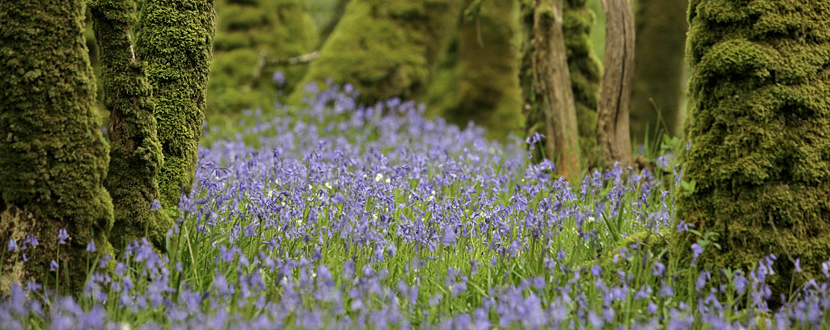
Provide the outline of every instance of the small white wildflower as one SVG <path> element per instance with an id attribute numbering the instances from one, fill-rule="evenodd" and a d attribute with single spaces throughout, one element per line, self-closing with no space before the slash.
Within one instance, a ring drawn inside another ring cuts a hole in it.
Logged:
<path id="1" fill-rule="evenodd" d="M 375 180 L 376 182 L 380 182 L 383 178 L 383 174 L 379 173 L 377 175 L 376 173 Z"/>
<path id="2" fill-rule="evenodd" d="M 386 183 L 390 183 L 391 182 L 390 178 L 387 177 L 385 180 Z"/>
<path id="3" fill-rule="evenodd" d="M 131 328 L 130 324 L 125 322 L 121 322 L 120 324 L 119 322 L 119 329 L 122 330 L 131 330 Z"/>
<path id="4" fill-rule="evenodd" d="M 326 188 L 328 189 L 332 189 L 332 186 L 330 182 L 326 182 L 325 185 Z"/>

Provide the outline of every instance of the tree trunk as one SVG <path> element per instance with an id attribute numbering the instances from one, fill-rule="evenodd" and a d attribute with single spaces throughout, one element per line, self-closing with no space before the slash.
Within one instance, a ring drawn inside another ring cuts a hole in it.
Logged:
<path id="1" fill-rule="evenodd" d="M 110 159 L 109 172 L 104 182 L 105 186 L 112 196 L 116 224 L 110 234 L 110 240 L 117 250 L 123 249 L 128 243 L 146 236 L 158 248 L 163 249 L 165 235 L 174 223 L 165 213 L 151 210 L 152 201 L 159 199 L 158 178 L 163 162 L 163 156 L 157 134 L 157 124 L 153 114 L 152 89 L 147 80 L 143 65 L 137 60 L 134 49 L 131 30 L 135 23 L 136 9 L 135 2 L 131 0 L 94 0 L 90 5 L 103 73 L 101 82 L 104 86 L 105 104 L 110 110 L 109 134 L 110 140 Z"/>
<path id="2" fill-rule="evenodd" d="M 85 0 L 38 1 L 34 0 L 1 0 L 0 5 L 0 65 L 0 150 L 0 194 L 4 201 L 0 216 L 0 239 L 5 246 L 12 238 L 21 247 L 27 240 L 26 249 L 6 254 L 0 287 L 7 289 L 12 281 L 35 279 L 53 290 L 58 284 L 61 292 L 79 293 L 86 280 L 88 253 L 84 252 L 87 244 L 94 240 L 100 252 L 113 254 L 106 236 L 113 224 L 112 202 L 103 185 L 109 161 L 107 143 L 103 136 L 95 107 L 95 86 L 84 37 Z M 70 238 L 65 245 L 59 245 L 59 233 L 65 227 Z M 35 246 L 25 237 L 29 234 L 37 238 L 40 244 Z M 50 273 L 50 265 L 54 259 L 60 268 Z M 28 262 L 22 262 L 22 254 L 27 255 Z"/>
<path id="3" fill-rule="evenodd" d="M 830 21 L 826 8 L 830 5 L 828 0 L 802 1 L 758 0 L 747 3 L 736 1 L 695 0 L 691 3 L 689 12 L 690 30 L 686 53 L 692 68 L 690 112 L 686 133 L 692 142 L 686 156 L 684 181 L 696 183 L 696 190 L 678 200 L 678 219 L 694 225 L 699 233 L 715 232 L 722 249 L 707 248 L 697 263 L 725 267 L 748 269 L 770 253 L 778 257 L 773 267 L 777 276 L 768 277 L 767 282 L 772 284 L 773 299 L 778 301 L 778 294 L 789 292 L 791 280 L 798 289 L 808 277 L 822 277 L 821 264 L 830 258 L 830 127 Z M 695 236 L 689 233 L 678 234 L 681 249 L 687 254 Z M 804 273 L 795 275 L 793 263 L 799 259 Z"/>
<path id="4" fill-rule="evenodd" d="M 596 138 L 597 110 L 599 96 L 601 72 L 601 64 L 594 51 L 590 36 L 591 30 L 595 23 L 595 14 L 586 5 L 587 0 L 564 0 L 562 29 L 564 34 L 568 65 L 575 105 L 580 148 L 583 158 L 592 168 L 595 164 L 597 142 Z"/>
<path id="5" fill-rule="evenodd" d="M 635 7 L 636 53 L 632 92 L 630 120 L 632 138 L 643 139 L 648 131 L 653 137 L 655 132 L 663 132 L 672 136 L 678 135 L 679 122 L 678 121 L 685 84 L 683 78 L 685 70 L 684 61 L 684 47 L 688 23 L 684 20 L 689 0 L 637 0 Z"/>
<path id="6" fill-rule="evenodd" d="M 317 30 L 311 16 L 306 0 L 216 0 L 217 18 L 216 38 L 214 44 L 214 55 L 211 65 L 207 113 L 235 113 L 245 109 L 268 108 L 280 97 L 279 90 L 291 91 L 303 78 L 308 68 L 308 64 L 296 65 L 272 65 L 268 60 L 294 57 L 310 53 L 317 49 L 319 42 Z M 272 77 L 276 70 L 284 73 L 281 83 L 275 82 Z"/>
<path id="7" fill-rule="evenodd" d="M 604 65 L 605 71 L 603 75 L 597 118 L 597 140 L 601 166 L 610 166 L 619 161 L 624 166 L 631 163 L 631 149 L 629 125 L 629 117 L 631 90 L 631 84 L 634 68 L 634 62 L 635 40 L 633 14 L 629 0 L 603 0 L 603 4 L 606 15 L 606 41 Z"/>
<path id="8" fill-rule="evenodd" d="M 215 16 L 212 0 L 144 0 L 141 4 L 139 21 L 136 30 L 136 56 L 145 62 L 149 81 L 153 88 L 153 97 L 156 104 L 155 115 L 158 125 L 158 136 L 162 146 L 164 161 L 159 182 L 162 206 L 166 209 L 177 210 L 182 191 L 189 193 L 194 180 L 197 162 L 197 153 L 204 117 L 206 89 L 212 55 Z"/>
<path id="9" fill-rule="evenodd" d="M 525 102 L 524 108 L 527 120 L 527 137 L 539 133 L 546 136 L 534 147 L 533 160 L 537 162 L 546 157 L 552 160 L 556 167 L 554 172 L 572 180 L 580 177 L 581 168 L 575 105 L 571 85 L 571 79 L 569 74 L 562 30 L 562 13 L 561 0 L 527 0 L 522 2 L 522 16 L 525 34 L 530 39 L 525 41 L 522 68 L 522 85 Z"/>
<path id="10" fill-rule="evenodd" d="M 462 5 L 462 0 L 351 0 L 346 8 L 346 12 L 332 34 L 322 47 L 319 58 L 312 63 L 303 81 L 294 91 L 290 99 L 291 103 L 300 103 L 305 93 L 304 83 L 326 81 L 329 77 L 336 84 L 351 83 L 361 92 L 361 101 L 370 102 L 397 97 L 412 100 L 423 91 L 433 68 L 448 42 Z"/>
<path id="11" fill-rule="evenodd" d="M 513 45 L 513 37 L 518 27 L 518 22 L 515 17 L 516 3 L 512 0 L 493 0 L 482 3 L 480 11 L 462 22 L 459 28 L 457 46 L 457 65 L 453 68 L 458 80 L 458 86 L 447 91 L 442 96 L 456 99 L 454 106 L 443 109 L 441 114 L 449 121 L 463 128 L 471 121 L 488 129 L 488 135 L 493 138 L 506 138 L 510 132 L 520 130 L 523 124 L 521 109 L 521 93 L 518 80 L 518 56 Z M 472 4 L 474 0 L 466 0 L 465 9 Z"/>

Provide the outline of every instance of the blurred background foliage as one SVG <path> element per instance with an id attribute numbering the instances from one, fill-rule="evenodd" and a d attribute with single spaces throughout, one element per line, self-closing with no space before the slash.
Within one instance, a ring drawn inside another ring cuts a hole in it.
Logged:
<path id="1" fill-rule="evenodd" d="M 518 76 L 522 33 L 519 27 L 518 1 L 512 0 L 216 0 L 217 29 L 208 98 L 207 118 L 212 124 L 229 125 L 243 109 L 271 109 L 278 102 L 298 105 L 302 100 L 304 83 L 331 79 L 337 84 L 351 83 L 361 92 L 361 101 L 369 103 L 392 97 L 417 100 L 427 105 L 428 116 L 443 116 L 449 122 L 464 127 L 470 122 L 488 128 L 488 137 L 504 140 L 511 131 L 520 136 L 525 133 Z M 631 114 L 632 138 L 638 143 L 659 138 L 661 134 L 680 135 L 685 106 L 685 84 L 687 73 L 683 63 L 686 26 L 686 1 L 633 0 L 637 32 L 636 68 Z M 574 93 L 577 102 L 582 151 L 590 153 L 594 149 L 596 110 L 605 38 L 605 20 L 600 0 L 566 0 L 563 26 Z M 90 27 L 86 35 L 95 74 L 100 75 L 96 44 Z M 108 115 L 101 105 L 101 114 L 105 122 Z"/>

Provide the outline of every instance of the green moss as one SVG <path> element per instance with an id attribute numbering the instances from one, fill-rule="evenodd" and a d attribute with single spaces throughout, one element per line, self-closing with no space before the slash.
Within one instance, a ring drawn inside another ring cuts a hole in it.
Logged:
<path id="1" fill-rule="evenodd" d="M 158 125 L 158 136 L 164 155 L 164 161 L 159 182 L 162 207 L 176 211 L 182 190 L 189 194 L 193 182 L 196 168 L 197 152 L 204 116 L 206 90 L 212 53 L 215 15 L 211 1 L 187 0 L 146 0 L 141 3 L 139 23 L 136 27 L 136 54 L 138 59 L 145 62 L 148 79 L 153 89 L 153 97 L 156 103 L 155 115 Z"/>
<path id="2" fill-rule="evenodd" d="M 129 0 L 98 0 L 91 2 L 91 12 L 94 19 L 94 28 L 100 50 L 100 58 L 103 73 L 101 83 L 104 87 L 106 107 L 110 109 L 111 117 L 109 124 L 110 150 L 110 167 L 104 183 L 112 198 L 116 223 L 110 235 L 110 240 L 117 250 L 122 250 L 128 243 L 146 236 L 158 248 L 163 249 L 165 235 L 174 223 L 164 212 L 152 212 L 151 207 L 153 200 L 159 199 L 158 178 L 163 162 L 162 150 L 157 135 L 157 127 L 152 99 L 152 88 L 147 79 L 143 65 L 135 58 L 130 30 L 136 19 L 136 2 Z"/>
<path id="3" fill-rule="evenodd" d="M 601 74 L 601 65 L 593 50 L 590 34 L 595 21 L 595 14 L 586 7 L 586 0 L 566 0 L 563 10 L 563 29 L 572 89 L 576 106 L 577 122 L 579 133 L 580 150 L 591 163 L 596 153 L 596 131 L 597 111 Z"/>
<path id="4" fill-rule="evenodd" d="M 648 127 L 649 134 L 659 131 L 674 136 L 679 134 L 679 112 L 685 84 L 683 78 L 685 69 L 683 58 L 687 24 L 684 19 L 688 4 L 687 0 L 638 0 L 635 13 L 636 29 L 636 51 L 630 115 L 630 127 L 633 139 L 644 139 Z"/>
<path id="5" fill-rule="evenodd" d="M 208 111 L 212 113 L 221 112 L 235 112 L 243 109 L 264 108 L 272 104 L 278 97 L 279 90 L 291 90 L 301 80 L 307 69 L 308 64 L 288 65 L 279 65 L 266 64 L 258 71 L 258 64 L 261 59 L 268 60 L 284 59 L 306 54 L 315 50 L 319 43 L 318 34 L 305 0 L 259 0 L 243 1 L 217 0 L 217 32 L 214 44 L 215 54 L 211 69 L 209 89 Z M 277 70 L 285 73 L 285 82 L 282 87 L 272 81 L 272 74 Z"/>
<path id="6" fill-rule="evenodd" d="M 440 88 L 443 92 L 439 101 L 444 103 L 445 107 L 433 105 L 431 111 L 438 112 L 449 121 L 463 128 L 471 121 L 488 129 L 488 135 L 492 138 L 505 138 L 509 132 L 520 130 L 523 125 L 523 117 L 521 113 L 521 98 L 518 80 L 518 67 L 517 46 L 513 44 L 513 37 L 518 27 L 515 2 L 510 0 L 496 0 L 483 3 L 478 14 L 463 22 L 459 28 L 455 56 L 455 63 L 452 67 L 454 79 L 447 77 L 436 77 L 437 86 L 430 86 L 430 90 Z M 467 0 L 464 7 L 469 6 L 473 1 Z"/>
<path id="7" fill-rule="evenodd" d="M 822 262 L 830 257 L 830 188 L 830 120 L 830 22 L 830 17 L 820 10 L 820 6 L 792 0 L 758 0 L 747 3 L 718 0 L 697 0 L 691 2 L 689 13 L 690 29 L 686 58 L 692 65 L 693 74 L 690 84 L 690 113 L 686 134 L 691 138 L 691 148 L 687 153 L 684 180 L 697 182 L 695 192 L 679 199 L 678 218 L 695 225 L 699 232 L 718 232 L 722 251 L 704 253 L 703 262 L 716 265 L 748 268 L 769 253 L 778 257 L 775 267 L 776 276 L 772 277 L 774 296 L 788 291 L 791 278 L 799 285 L 807 276 L 819 276 Z M 793 274 L 792 261 L 800 258 L 805 277 Z"/>
<path id="8" fill-rule="evenodd" d="M 103 136 L 95 104 L 95 87 L 83 30 L 86 0 L 35 1 L 21 0 L 5 2 L 0 10 L 0 66 L 0 119 L 0 193 L 5 208 L 0 212 L 0 241 L 6 242 L 10 239 L 23 239 L 28 233 L 40 239 L 40 246 L 27 251 L 29 261 L 21 265 L 19 256 L 10 256 L 1 262 L 4 269 L 17 269 L 13 274 L 5 272 L 0 282 L 7 284 L 12 280 L 55 278 L 48 270 L 51 261 L 57 259 L 65 276 L 61 276 L 63 292 L 79 293 L 86 279 L 86 244 L 94 240 L 103 253 L 113 253 L 106 236 L 113 224 L 113 211 L 110 197 L 103 185 L 109 161 L 107 143 Z M 71 238 L 67 244 L 60 246 L 60 258 L 57 258 L 58 232 L 65 227 Z"/>
<path id="9" fill-rule="evenodd" d="M 345 13 L 338 25 L 322 47 L 320 57 L 312 63 L 303 82 L 321 82 L 330 77 L 337 84 L 352 83 L 361 93 L 363 101 L 373 101 L 395 97 L 410 99 L 417 97 L 425 88 L 432 70 L 446 46 L 461 8 L 461 1 L 449 0 L 351 0 Z M 291 103 L 299 103 L 305 91 L 301 84 L 294 91 L 290 99 Z"/>

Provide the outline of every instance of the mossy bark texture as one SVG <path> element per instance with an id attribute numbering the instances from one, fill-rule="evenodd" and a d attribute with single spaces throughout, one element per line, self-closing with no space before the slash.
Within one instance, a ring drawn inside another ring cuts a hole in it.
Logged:
<path id="1" fill-rule="evenodd" d="M 635 8 L 636 52 L 632 90 L 630 118 L 631 137 L 643 141 L 647 131 L 652 134 L 658 131 L 674 136 L 679 134 L 679 113 L 685 86 L 683 79 L 685 69 L 683 56 L 686 34 L 688 25 L 685 18 L 689 0 L 636 0 Z"/>
<path id="2" fill-rule="evenodd" d="M 214 45 L 215 54 L 211 66 L 208 107 L 208 113 L 223 112 L 234 112 L 245 109 L 262 108 L 273 104 L 281 88 L 290 92 L 303 77 L 307 69 L 308 64 L 284 65 L 276 65 L 268 63 L 276 60 L 300 56 L 314 51 L 320 42 L 315 25 L 305 0 L 216 0 L 217 30 Z M 272 80 L 272 74 L 276 71 L 283 71 L 284 80 L 282 85 Z"/>
<path id="3" fill-rule="evenodd" d="M 523 118 L 521 112 L 521 93 L 518 80 L 518 70 L 519 58 L 513 38 L 518 28 L 518 22 L 515 15 L 516 2 L 512 0 L 493 0 L 483 2 L 478 13 L 461 23 L 458 34 L 456 75 L 458 80 L 457 88 L 447 92 L 444 96 L 458 99 L 456 105 L 444 109 L 442 115 L 449 121 L 463 128 L 471 121 L 488 129 L 489 137 L 505 139 L 509 132 L 521 129 L 523 125 Z M 473 1 L 467 0 L 464 7 L 471 5 Z"/>
<path id="4" fill-rule="evenodd" d="M 798 286 L 808 277 L 822 277 L 821 265 L 830 255 L 830 119 L 830 1 L 770 0 L 738 1 L 710 0 L 692 0 L 689 9 L 690 30 L 686 54 L 692 69 L 690 88 L 690 115 L 686 134 L 691 138 L 691 149 L 687 151 L 684 180 L 697 182 L 694 192 L 679 199 L 678 219 L 694 224 L 701 233 L 716 232 L 722 250 L 707 249 L 699 263 L 713 263 L 716 267 L 749 268 L 770 253 L 779 257 L 773 268 L 778 275 L 771 278 L 775 300 L 779 293 L 788 292 L 791 278 Z M 800 259 L 803 274 L 794 274 L 794 259 Z M 676 237 L 680 239 L 696 237 L 687 233 Z M 682 247 L 688 254 L 688 239 Z"/>
<path id="5" fill-rule="evenodd" d="M 104 183 L 113 200 L 115 224 L 110 234 L 110 242 L 119 250 L 131 242 L 146 236 L 159 248 L 163 247 L 166 232 L 172 227 L 172 220 L 164 213 L 151 210 L 152 201 L 159 199 L 158 180 L 163 161 L 161 145 L 157 136 L 157 127 L 152 99 L 152 88 L 147 80 L 144 67 L 137 58 L 134 50 L 131 31 L 136 21 L 136 3 L 131 0 L 97 0 L 90 3 L 97 43 L 99 47 L 106 107 L 110 110 L 109 134 L 110 140 L 110 159 L 109 172 Z"/>
<path id="6" fill-rule="evenodd" d="M 571 78 L 571 86 L 575 101 L 580 150 L 591 166 L 596 154 L 596 130 L 597 110 L 602 72 L 600 60 L 596 56 L 590 37 L 591 30 L 596 20 L 594 12 L 586 6 L 587 0 L 563 0 L 563 16 L 562 29 L 564 34 L 569 73 Z"/>
<path id="7" fill-rule="evenodd" d="M 206 103 L 206 91 L 212 55 L 212 48 L 215 26 L 215 14 L 212 0 L 145 0 L 140 4 L 139 19 L 136 29 L 136 56 L 145 63 L 147 76 L 152 87 L 155 104 L 155 116 L 158 126 L 158 136 L 164 155 L 164 162 L 159 180 L 161 203 L 165 209 L 176 210 L 182 191 L 189 193 L 194 180 L 197 161 L 197 151 L 201 134 Z"/>
<path id="8" fill-rule="evenodd" d="M 106 236 L 113 224 L 112 200 L 103 185 L 109 161 L 107 143 L 103 136 L 95 106 L 95 87 L 84 35 L 85 0 L 1 0 L 0 6 L 0 127 L 0 192 L 3 202 L 0 218 L 0 239 L 5 247 L 9 239 L 15 239 L 20 247 L 27 234 L 38 237 L 40 246 L 27 245 L 27 249 L 5 254 L 2 284 L 6 286 L 12 281 L 34 279 L 54 289 L 56 273 L 50 271 L 51 260 L 57 260 L 62 292 L 80 292 L 85 282 L 88 255 L 85 251 L 86 244 L 94 240 L 101 253 L 113 253 Z M 66 245 L 58 245 L 58 234 L 64 227 L 70 236 Z M 28 262 L 22 263 L 21 253 L 28 255 Z"/>
<path id="9" fill-rule="evenodd" d="M 330 77 L 337 84 L 352 83 L 361 93 L 361 101 L 371 102 L 396 97 L 412 99 L 418 96 L 424 89 L 432 70 L 450 38 L 463 2 L 462 0 L 351 0 L 348 5 L 344 16 L 322 47 L 319 58 L 312 63 L 303 82 L 321 82 Z M 294 89 L 291 101 L 296 104 L 301 101 L 304 93 L 304 83 Z"/>
<path id="10" fill-rule="evenodd" d="M 562 27 L 562 12 L 556 0 L 547 0 L 541 1 L 527 0 L 522 2 L 522 20 L 526 38 L 523 48 L 523 53 L 521 78 L 524 103 L 523 107 L 526 118 L 526 135 L 533 137 L 537 132 L 545 136 L 535 145 L 532 155 L 535 163 L 547 157 L 556 165 L 555 172 L 573 181 L 580 177 L 581 165 L 575 103 L 571 87 L 571 80 L 567 66 L 566 52 Z"/>

